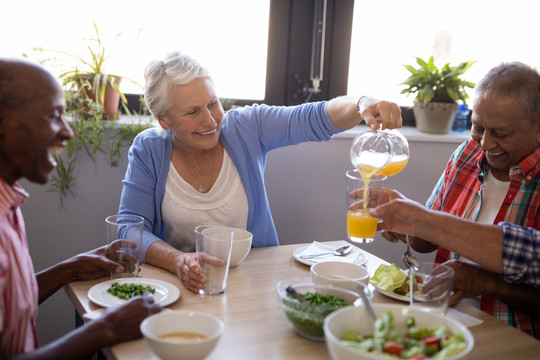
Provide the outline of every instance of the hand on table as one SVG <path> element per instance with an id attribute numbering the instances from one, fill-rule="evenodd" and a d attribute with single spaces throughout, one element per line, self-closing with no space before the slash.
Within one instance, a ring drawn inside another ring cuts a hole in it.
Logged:
<path id="1" fill-rule="evenodd" d="M 207 264 L 215 266 L 222 266 L 223 262 L 222 260 L 203 253 L 201 255 L 200 263 L 196 253 L 183 253 L 178 256 L 178 260 L 177 275 L 188 290 L 198 293 L 200 289 L 204 289 L 206 278 L 202 273 L 201 267 Z"/>
<path id="2" fill-rule="evenodd" d="M 141 337 L 140 326 L 141 322 L 147 317 L 153 314 L 158 313 L 162 310 L 161 305 L 155 303 L 153 296 L 138 296 L 131 299 L 124 304 L 110 308 L 96 321 L 100 323 L 100 328 L 104 331 L 109 331 L 114 337 L 112 344 L 136 339 Z"/>
<path id="3" fill-rule="evenodd" d="M 485 293 L 485 287 L 490 278 L 489 271 L 476 265 L 454 260 L 449 260 L 443 264 L 451 266 L 455 273 L 453 284 L 453 293 L 450 299 L 450 306 L 457 304 L 462 298 L 473 298 Z"/>

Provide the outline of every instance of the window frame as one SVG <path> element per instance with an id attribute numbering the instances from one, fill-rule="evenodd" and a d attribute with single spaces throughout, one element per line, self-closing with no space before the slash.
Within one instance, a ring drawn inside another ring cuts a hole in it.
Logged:
<path id="1" fill-rule="evenodd" d="M 267 66 L 266 75 L 265 98 L 261 100 L 247 99 L 235 99 L 235 105 L 249 105 L 255 103 L 263 103 L 271 105 L 296 105 L 305 101 L 310 93 L 306 90 L 311 86 L 310 75 L 313 22 L 316 1 L 312 0 L 270 0 Z M 347 87 L 354 0 L 327 0 L 327 21 L 326 26 L 323 79 L 320 84 L 320 91 L 310 96 L 309 101 L 328 100 L 346 93 Z M 129 108 L 138 112 L 140 94 L 126 94 Z"/>

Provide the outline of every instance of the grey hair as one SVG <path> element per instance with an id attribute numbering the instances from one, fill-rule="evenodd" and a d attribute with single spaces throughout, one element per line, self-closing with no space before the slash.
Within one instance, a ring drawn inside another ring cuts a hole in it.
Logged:
<path id="1" fill-rule="evenodd" d="M 522 111 L 532 122 L 540 122 L 540 73 L 535 69 L 521 62 L 511 62 L 509 63 L 503 63 L 491 69 L 479 82 L 474 89 L 478 96 L 485 95 L 510 98 L 522 104 Z"/>
<path id="2" fill-rule="evenodd" d="M 166 55 L 165 60 L 155 60 L 149 63 L 145 70 L 145 76 L 146 82 L 144 99 L 152 115 L 164 115 L 170 106 L 169 99 L 169 93 L 175 86 L 188 84 L 197 79 L 204 78 L 210 78 L 210 72 L 193 58 L 185 54 L 178 52 L 173 52 Z"/>

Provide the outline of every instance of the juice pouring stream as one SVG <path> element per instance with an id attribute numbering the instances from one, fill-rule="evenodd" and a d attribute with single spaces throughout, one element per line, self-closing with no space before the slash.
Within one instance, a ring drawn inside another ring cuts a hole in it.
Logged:
<path id="1" fill-rule="evenodd" d="M 406 160 L 392 163 L 394 153 L 392 141 L 384 131 L 367 131 L 357 136 L 353 141 L 350 152 L 351 163 L 358 171 L 362 178 L 364 183 L 363 212 L 367 214 L 367 204 L 369 183 L 373 175 L 384 170 L 393 174 L 398 172 L 406 165 Z"/>

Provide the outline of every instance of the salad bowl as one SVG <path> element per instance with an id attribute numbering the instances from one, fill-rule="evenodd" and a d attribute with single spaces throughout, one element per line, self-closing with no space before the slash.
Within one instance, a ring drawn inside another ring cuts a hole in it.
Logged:
<path id="1" fill-rule="evenodd" d="M 362 303 L 361 296 L 359 293 L 330 285 L 319 285 L 312 283 L 310 275 L 296 275 L 280 280 L 276 286 L 276 292 L 278 301 L 284 318 L 293 331 L 299 335 L 305 338 L 316 341 L 324 341 L 323 323 L 325 318 L 334 311 L 340 308 L 358 305 Z M 296 298 L 292 298 L 288 288 L 292 288 L 296 293 L 304 297 L 305 301 L 303 302 Z M 371 292 L 367 296 L 371 297 Z"/>
<path id="2" fill-rule="evenodd" d="M 456 320 L 433 313 L 424 312 L 406 306 L 395 304 L 371 304 L 379 321 L 384 318 L 385 312 L 392 312 L 394 328 L 397 342 L 406 342 L 409 335 L 408 319 L 412 318 L 420 334 L 429 333 L 430 341 L 434 341 L 435 336 L 430 332 L 435 329 L 436 334 L 446 334 L 441 337 L 440 344 L 435 354 L 425 358 L 431 358 L 453 360 L 461 359 L 471 351 L 474 345 L 474 339 L 470 331 L 463 325 Z M 385 359 L 401 359 L 412 358 L 406 356 L 402 357 L 379 351 L 365 352 L 356 348 L 353 342 L 349 341 L 348 335 L 352 333 L 357 334 L 370 335 L 374 334 L 374 324 L 370 319 L 365 306 L 361 305 L 356 307 L 348 307 L 334 312 L 325 319 L 323 327 L 326 340 L 326 344 L 332 360 L 362 360 Z M 446 351 L 443 346 L 449 347 L 452 342 L 457 343 Z M 403 350 L 402 355 L 407 354 Z"/>

